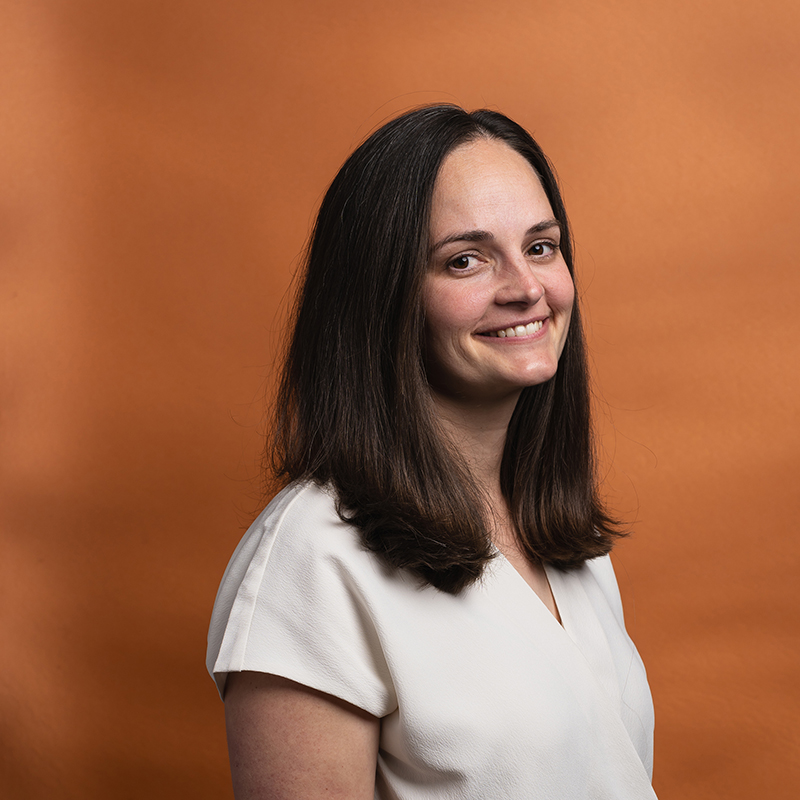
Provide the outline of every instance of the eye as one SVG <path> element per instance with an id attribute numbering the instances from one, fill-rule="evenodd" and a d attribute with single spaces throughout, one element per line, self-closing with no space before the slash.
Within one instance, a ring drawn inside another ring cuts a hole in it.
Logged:
<path id="1" fill-rule="evenodd" d="M 447 262 L 447 267 L 459 271 L 463 271 L 473 266 L 476 260 L 476 256 L 469 254 L 459 254 Z"/>
<path id="2" fill-rule="evenodd" d="M 545 258 L 554 254 L 558 248 L 558 245 L 552 242 L 535 242 L 529 249 L 530 255 L 540 258 Z"/>

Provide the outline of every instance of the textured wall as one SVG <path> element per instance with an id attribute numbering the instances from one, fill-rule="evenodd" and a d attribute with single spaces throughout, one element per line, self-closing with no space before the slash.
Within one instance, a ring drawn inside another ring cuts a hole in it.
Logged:
<path id="1" fill-rule="evenodd" d="M 800 10 L 789 0 L 673 0 L 661 4 L 627 0 L 372 2 L 225 0 L 32 0 L 0 3 L 0 327 L 2 331 L 2 513 L 0 693 L 0 793 L 9 798 L 230 797 L 221 706 L 203 667 L 206 625 L 218 579 L 248 519 L 257 508 L 261 415 L 291 276 L 322 191 L 354 144 L 382 120 L 413 105 L 440 100 L 499 108 L 532 129 L 558 167 L 574 225 L 598 389 L 604 464 L 612 504 L 634 523 L 635 536 L 619 547 L 617 563 L 631 629 L 648 666 L 657 707 L 656 788 L 664 798 L 794 798 L 799 780 L 798 713 L 798 420 L 797 251 Z"/>

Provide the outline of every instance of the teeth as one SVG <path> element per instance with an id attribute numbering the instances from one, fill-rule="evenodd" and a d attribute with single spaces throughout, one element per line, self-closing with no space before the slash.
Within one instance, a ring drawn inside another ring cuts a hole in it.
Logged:
<path id="1" fill-rule="evenodd" d="M 542 329 L 543 321 L 537 321 L 524 326 L 520 325 L 488 333 L 490 337 L 507 338 L 520 337 L 530 335 Z"/>

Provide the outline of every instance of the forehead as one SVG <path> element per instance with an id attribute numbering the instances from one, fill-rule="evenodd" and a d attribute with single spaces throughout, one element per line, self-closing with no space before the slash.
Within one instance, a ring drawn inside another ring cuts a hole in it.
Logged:
<path id="1" fill-rule="evenodd" d="M 443 162 L 434 186 L 431 220 L 432 233 L 439 233 L 442 227 L 453 226 L 475 227 L 492 220 L 499 220 L 522 215 L 532 224 L 553 216 L 551 208 L 537 173 L 526 159 L 502 141 L 482 138 L 460 146 L 447 155 Z"/>

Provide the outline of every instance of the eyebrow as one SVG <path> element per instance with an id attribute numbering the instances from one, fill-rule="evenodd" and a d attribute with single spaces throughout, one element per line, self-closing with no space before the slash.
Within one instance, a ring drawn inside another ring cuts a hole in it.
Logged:
<path id="1" fill-rule="evenodd" d="M 449 244 L 456 242 L 473 242 L 490 241 L 494 239 L 494 235 L 490 232 L 479 229 L 457 233 L 444 238 L 431 247 L 430 252 L 432 254 Z M 527 230 L 525 235 L 530 236 L 554 228 L 562 230 L 562 225 L 557 219 L 548 219 L 534 225 Z"/>

